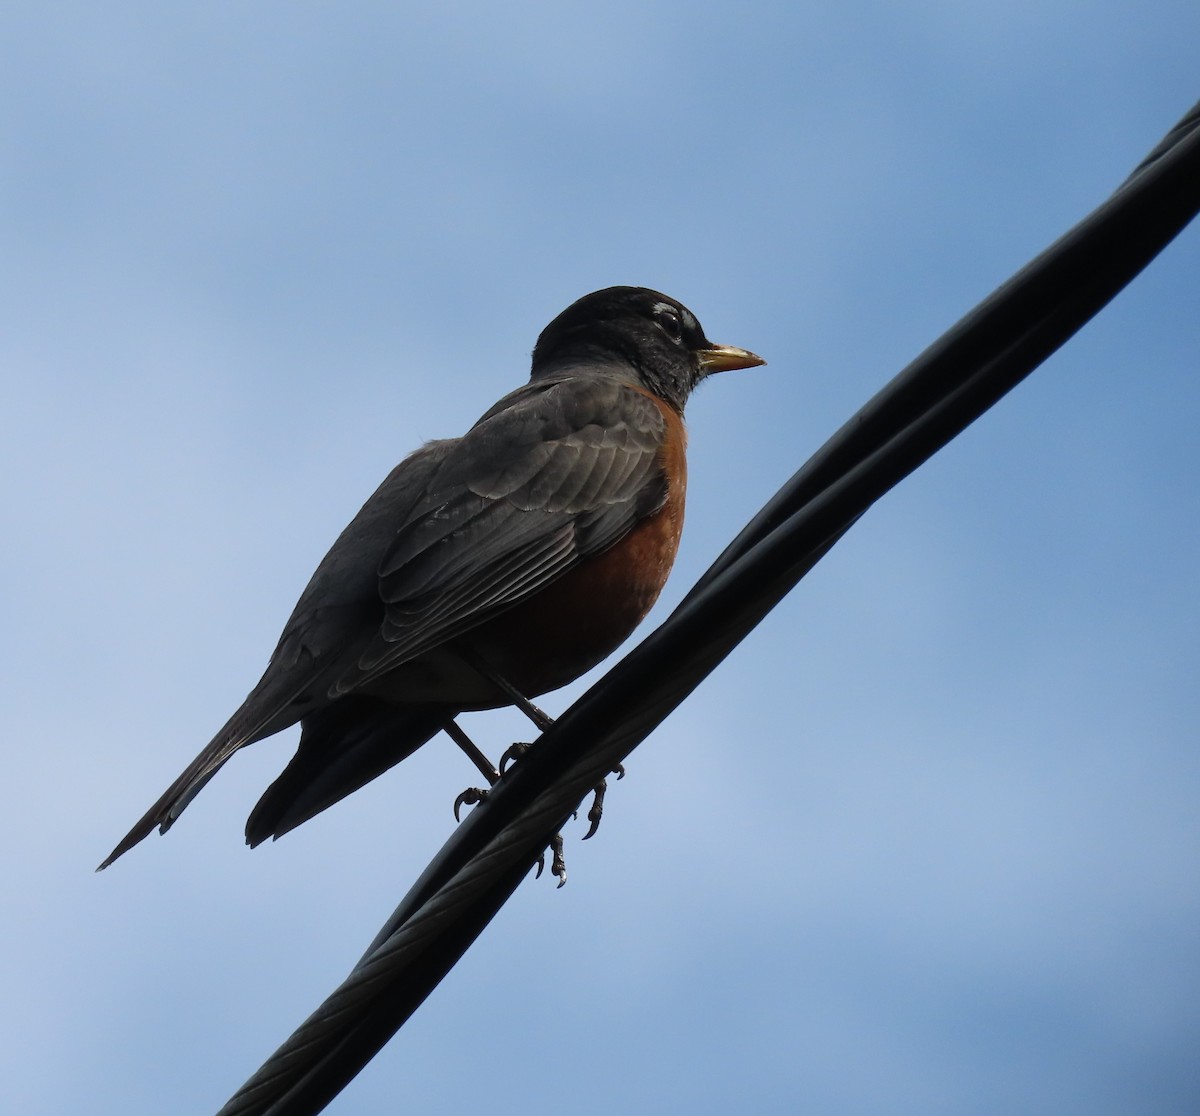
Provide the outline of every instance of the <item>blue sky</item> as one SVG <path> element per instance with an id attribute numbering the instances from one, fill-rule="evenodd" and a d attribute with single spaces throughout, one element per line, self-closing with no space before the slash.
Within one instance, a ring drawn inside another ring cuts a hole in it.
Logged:
<path id="1" fill-rule="evenodd" d="M 473 772 L 444 740 L 280 842 L 249 853 L 240 841 L 245 815 L 291 753 L 291 733 L 237 756 L 174 828 L 97 877 L 91 870 L 256 682 L 290 606 L 331 540 L 394 462 L 424 439 L 458 433 L 525 376 L 537 331 L 576 296 L 616 282 L 656 286 L 691 306 L 714 339 L 755 349 L 770 366 L 715 379 L 691 402 L 689 521 L 660 619 L 747 518 L 842 421 L 943 329 L 1104 197 L 1198 96 L 1195 3 L 631 4 L 600 5 L 10 4 L 0 22 L 0 273 L 3 299 L 3 731 L 9 763 L 0 791 L 5 900 L 0 1079 L 14 1113 L 213 1112 L 341 978 L 453 826 L 450 804 Z M 410 1024 L 329 1111 L 457 1113 L 482 1094 L 491 1113 L 1193 1113 L 1200 1108 L 1199 514 L 1200 230 L 1191 228 L 1062 353 L 872 511 L 719 671 L 634 756 L 593 842 L 567 830 L 568 887 L 528 882 Z M 502 712 L 466 721 L 493 752 L 526 730 Z M 583 682 L 544 703 L 561 710 Z"/>

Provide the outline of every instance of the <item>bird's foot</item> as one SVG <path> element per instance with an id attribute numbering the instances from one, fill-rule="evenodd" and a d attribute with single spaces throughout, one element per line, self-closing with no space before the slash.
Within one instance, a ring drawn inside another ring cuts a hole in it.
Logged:
<path id="1" fill-rule="evenodd" d="M 483 802 L 488 796 L 488 790 L 483 788 L 467 788 L 455 800 L 453 809 L 456 822 L 460 821 L 460 809 L 464 806 L 473 806 Z"/>
<path id="2" fill-rule="evenodd" d="M 594 789 L 593 803 L 587 815 L 587 819 L 589 823 L 589 829 L 582 839 L 586 840 L 592 837 L 598 829 L 603 812 L 603 804 L 607 789 L 607 780 L 603 779 Z M 619 764 L 611 772 L 617 775 L 618 780 L 624 778 L 625 772 L 623 765 Z"/>
<path id="3" fill-rule="evenodd" d="M 560 880 L 556 887 L 560 888 L 565 885 L 567 877 L 564 850 L 564 841 L 561 833 L 556 833 L 551 840 L 549 847 L 552 854 L 551 873 Z M 545 866 L 545 852 L 538 857 L 535 879 L 540 878 Z"/>
<path id="4" fill-rule="evenodd" d="M 587 840 L 597 832 L 603 813 L 603 805 L 607 789 L 607 780 L 603 780 L 594 788 L 592 805 L 587 814 L 589 828 L 582 840 Z M 559 833 L 554 835 L 549 846 L 552 857 L 551 872 L 559 881 L 557 886 L 561 888 L 567 880 L 563 836 Z M 535 746 L 528 742 L 514 742 L 501 756 L 497 769 L 500 776 L 504 775 L 509 767 L 527 754 Z M 489 793 L 486 789 L 468 788 L 456 800 L 454 806 L 455 819 L 458 819 L 461 806 L 472 806 L 484 801 Z M 535 878 L 540 878 L 545 869 L 545 852 L 538 858 Z M 619 764 L 611 771 L 620 779 L 625 777 L 624 765 Z"/>
<path id="5" fill-rule="evenodd" d="M 499 760 L 498 769 L 501 776 L 505 773 L 508 766 L 524 756 L 533 748 L 533 744 L 526 742 L 514 742 L 502 755 Z"/>
<path id="6" fill-rule="evenodd" d="M 560 888 L 565 884 L 567 876 L 564 851 L 564 840 L 561 833 L 556 833 L 551 840 L 549 848 L 552 855 L 551 872 L 559 881 L 557 886 Z M 535 746 L 528 742 L 514 742 L 502 755 L 498 764 L 498 771 L 502 777 L 510 766 L 526 755 Z M 535 879 L 542 875 L 545 868 L 545 852 L 538 857 Z"/>

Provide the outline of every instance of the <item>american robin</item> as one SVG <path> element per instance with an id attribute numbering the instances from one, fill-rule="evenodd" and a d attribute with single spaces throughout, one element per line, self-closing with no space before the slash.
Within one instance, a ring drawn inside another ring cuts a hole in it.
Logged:
<path id="1" fill-rule="evenodd" d="M 102 869 L 151 832 L 165 832 L 197 793 L 235 751 L 301 721 L 298 752 L 251 812 L 245 832 L 250 846 L 280 836 L 398 763 L 444 728 L 471 752 L 454 719 L 460 712 L 516 704 L 539 717 L 526 700 L 572 681 L 611 653 L 645 616 L 664 586 L 680 543 L 686 482 L 684 404 L 699 381 L 714 372 L 760 365 L 763 359 L 743 349 L 710 343 L 695 316 L 677 301 L 647 288 L 613 287 L 584 296 L 555 318 L 537 338 L 529 383 L 501 399 L 461 438 L 430 442 L 398 464 L 346 528 L 318 567 L 288 621 L 263 677 L 223 728 L 113 850 Z"/>

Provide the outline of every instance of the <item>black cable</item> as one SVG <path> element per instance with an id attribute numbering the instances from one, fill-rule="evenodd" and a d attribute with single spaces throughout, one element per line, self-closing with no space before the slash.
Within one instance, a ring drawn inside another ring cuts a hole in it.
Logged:
<path id="1" fill-rule="evenodd" d="M 1200 104 L 1196 105 L 1108 200 L 963 318 L 884 388 L 812 457 L 725 550 L 670 617 L 570 707 L 452 835 L 409 892 L 349 976 L 221 1110 L 218 1116 L 308 1116 L 321 1111 L 406 1021 L 498 911 L 581 799 L 694 689 L 875 501 L 987 410 L 1089 320 L 1200 211 Z"/>

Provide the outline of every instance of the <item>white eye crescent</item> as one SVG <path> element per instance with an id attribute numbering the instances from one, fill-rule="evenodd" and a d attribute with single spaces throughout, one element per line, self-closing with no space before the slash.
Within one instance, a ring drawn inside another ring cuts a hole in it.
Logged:
<path id="1" fill-rule="evenodd" d="M 675 308 L 666 304 L 659 304 L 654 311 L 655 320 L 672 341 L 678 342 L 682 338 L 683 327 L 681 317 Z"/>

